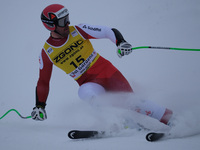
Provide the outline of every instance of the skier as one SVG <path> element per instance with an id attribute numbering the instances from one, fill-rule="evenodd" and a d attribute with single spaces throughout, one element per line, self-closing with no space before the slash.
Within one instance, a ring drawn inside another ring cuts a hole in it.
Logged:
<path id="1" fill-rule="evenodd" d="M 47 119 L 45 108 L 48 95 L 49 91 L 49 83 L 51 76 L 53 64 L 71 76 L 80 86 L 78 92 L 79 98 L 87 100 L 92 99 L 97 96 L 101 95 L 107 92 L 121 92 L 134 93 L 130 85 L 126 79 L 118 69 L 113 66 L 110 62 L 98 54 L 93 47 L 89 39 L 99 39 L 106 38 L 111 40 L 117 46 L 117 54 L 120 58 L 131 53 L 132 51 L 132 46 L 124 39 L 122 35 L 117 29 L 104 26 L 91 25 L 87 24 L 81 24 L 73 26 L 69 26 L 70 22 L 68 9 L 63 6 L 59 4 L 53 4 L 48 6 L 42 11 L 41 18 L 43 24 L 50 32 L 50 36 L 45 43 L 43 48 L 39 57 L 40 68 L 40 72 L 39 77 L 36 88 L 36 105 L 31 113 L 32 119 L 41 121 Z M 157 105 L 149 101 L 144 104 L 138 105 L 136 111 L 150 116 L 158 120 L 163 123 L 167 124 L 172 114 L 172 111 L 166 108 Z M 118 51 L 120 49 L 120 54 Z"/>

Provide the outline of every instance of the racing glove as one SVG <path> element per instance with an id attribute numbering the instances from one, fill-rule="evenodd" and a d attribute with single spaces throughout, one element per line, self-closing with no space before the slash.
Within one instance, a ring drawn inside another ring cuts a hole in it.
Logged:
<path id="1" fill-rule="evenodd" d="M 34 107 L 32 112 L 31 115 L 33 120 L 42 121 L 46 119 L 47 119 L 47 115 L 45 109 L 41 106 L 37 106 L 35 107 Z"/>
<path id="2" fill-rule="evenodd" d="M 129 55 L 132 51 L 132 45 L 124 41 L 122 42 L 121 42 L 117 48 L 117 54 L 120 58 L 125 55 Z"/>

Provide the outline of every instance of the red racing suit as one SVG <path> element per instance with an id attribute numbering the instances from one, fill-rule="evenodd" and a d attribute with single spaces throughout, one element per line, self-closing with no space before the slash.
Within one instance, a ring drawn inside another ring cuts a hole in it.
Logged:
<path id="1" fill-rule="evenodd" d="M 36 105 L 41 105 L 39 106 L 45 107 L 49 91 L 49 84 L 52 72 L 53 64 L 61 69 L 68 74 L 80 85 L 88 82 L 92 82 L 97 83 L 103 86 L 107 92 L 134 92 L 128 82 L 118 69 L 113 66 L 110 62 L 98 54 L 94 49 L 89 39 L 100 39 L 105 38 L 109 39 L 118 46 L 121 42 L 125 41 L 123 37 L 120 32 L 116 29 L 103 26 L 97 26 L 86 24 L 80 24 L 75 26 L 69 26 L 70 33 L 67 38 L 56 39 L 50 36 L 45 43 L 39 58 L 40 68 L 39 78 L 37 83 L 36 92 Z"/>

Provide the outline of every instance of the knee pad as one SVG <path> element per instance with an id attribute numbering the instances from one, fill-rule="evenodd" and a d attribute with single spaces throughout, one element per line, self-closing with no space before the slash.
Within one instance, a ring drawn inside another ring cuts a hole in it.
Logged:
<path id="1" fill-rule="evenodd" d="M 96 97 L 101 95 L 105 93 L 105 91 L 104 87 L 96 83 L 95 83 L 90 82 L 86 83 L 80 86 L 79 91 L 78 89 L 78 94 L 81 99 L 86 100 L 90 100 L 95 98 Z"/>

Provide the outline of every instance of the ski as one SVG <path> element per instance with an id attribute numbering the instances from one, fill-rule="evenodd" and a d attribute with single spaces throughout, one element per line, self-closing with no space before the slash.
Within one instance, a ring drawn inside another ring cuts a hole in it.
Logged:
<path id="1" fill-rule="evenodd" d="M 101 138 L 106 137 L 105 133 L 107 132 L 103 131 L 89 130 L 87 130 L 89 131 L 85 130 L 72 130 L 68 132 L 68 137 L 71 139 L 80 139 Z M 157 141 L 161 139 L 165 136 L 167 135 L 165 133 L 161 133 L 151 132 L 146 135 L 146 139 L 147 141 L 152 142 Z"/>
<path id="2" fill-rule="evenodd" d="M 72 130 L 68 132 L 68 137 L 71 139 L 77 139 L 92 138 L 99 138 L 104 137 L 102 136 L 106 133 L 103 131 L 86 131 L 76 130 Z"/>
<path id="3" fill-rule="evenodd" d="M 159 133 L 151 132 L 146 135 L 146 140 L 150 142 L 158 141 L 158 140 L 162 139 L 165 135 L 165 133 Z"/>

